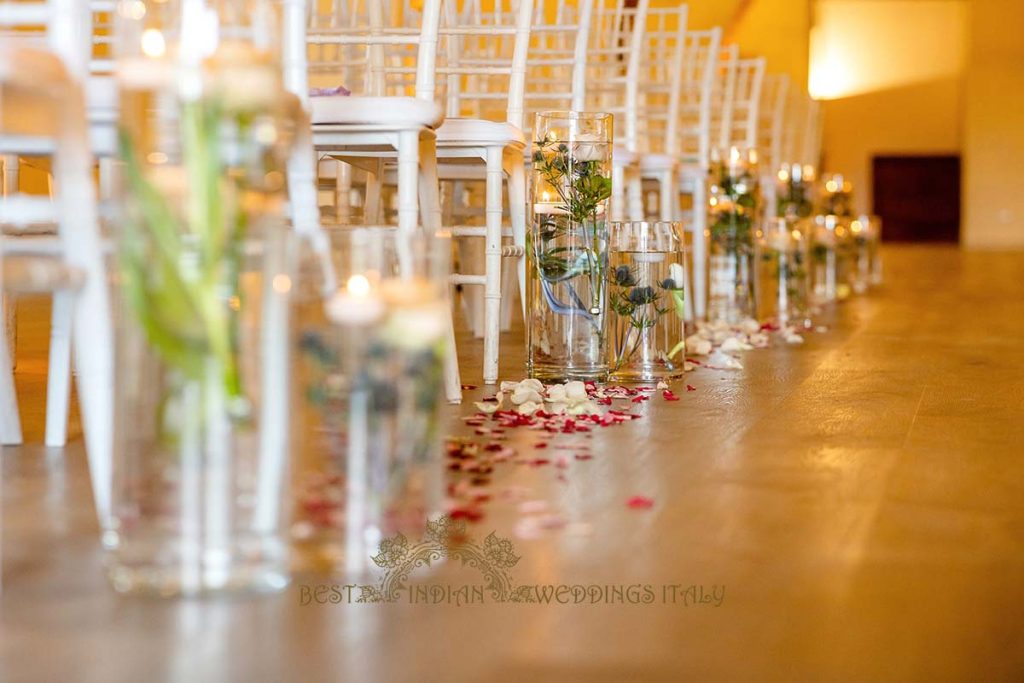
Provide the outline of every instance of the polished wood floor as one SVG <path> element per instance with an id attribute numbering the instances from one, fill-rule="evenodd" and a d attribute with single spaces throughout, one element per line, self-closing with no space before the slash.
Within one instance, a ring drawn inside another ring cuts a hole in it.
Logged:
<path id="1" fill-rule="evenodd" d="M 840 307 L 804 345 L 749 352 L 739 373 L 701 369 L 687 376 L 678 402 L 655 400 L 643 405 L 644 419 L 594 434 L 593 459 L 558 468 L 503 465 L 496 471 L 495 491 L 515 486 L 565 519 L 570 526 L 532 538 L 517 537 L 521 503 L 494 499 L 471 531 L 480 541 L 491 531 L 512 539 L 520 559 L 513 572 L 518 584 L 725 586 L 720 605 L 651 604 L 537 605 L 301 605 L 302 580 L 279 597 L 161 602 L 117 597 L 104 582 L 80 439 L 61 451 L 31 445 L 3 451 L 3 595 L 0 599 L 0 680 L 6 681 L 670 681 L 1021 681 L 1024 669 L 1024 254 L 966 253 L 950 247 L 901 247 L 887 250 L 885 288 Z M 41 439 L 43 368 L 36 345 L 22 348 L 19 379 L 29 439 Z M 521 377 L 521 338 L 505 337 L 503 378 Z M 479 372 L 480 343 L 462 338 L 468 382 Z M 424 581 L 465 581 L 466 570 L 450 562 Z M 654 500 L 650 509 L 633 509 L 625 503 L 638 494 Z M 510 442 L 527 451 L 526 436 L 514 432 Z M 452 410 L 452 433 L 466 431 Z"/>

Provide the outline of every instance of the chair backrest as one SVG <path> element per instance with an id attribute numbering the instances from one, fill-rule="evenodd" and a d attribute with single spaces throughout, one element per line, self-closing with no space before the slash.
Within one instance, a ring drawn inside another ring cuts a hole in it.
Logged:
<path id="1" fill-rule="evenodd" d="M 594 0 L 579 0 L 573 5 L 564 0 L 535 0 L 531 29 L 524 92 L 522 129 L 529 135 L 537 112 L 557 110 L 583 110 L 585 106 L 587 50 Z M 481 0 L 465 0 L 462 21 L 464 25 L 481 25 L 489 14 L 493 24 L 514 25 L 517 19 L 515 11 L 502 11 L 499 3 L 488 9 Z M 501 54 L 506 59 L 510 57 L 515 42 L 507 40 L 475 40 L 463 42 L 463 61 L 494 60 Z"/>
<path id="2" fill-rule="evenodd" d="M 529 53 L 533 20 L 534 0 L 493 0 L 493 9 L 483 12 L 475 2 L 459 12 L 455 0 L 446 0 L 439 31 L 442 45 L 439 49 L 437 74 L 445 77 L 445 101 L 446 117 L 465 117 L 505 121 L 519 128 L 523 126 L 527 62 Z"/>
<path id="3" fill-rule="evenodd" d="M 783 137 L 788 111 L 790 79 L 787 74 L 765 74 L 762 85 L 758 132 L 758 146 L 761 156 L 762 170 L 769 173 L 775 173 L 785 161 L 782 157 Z"/>
<path id="4" fill-rule="evenodd" d="M 41 45 L 62 58 L 67 72 L 80 81 L 87 75 L 90 61 L 91 25 L 87 3 L 76 0 L 34 0 L 13 2 L 9 0 L 0 0 L 0 31 L 16 31 L 18 38 L 30 41 L 37 39 Z"/>
<path id="5" fill-rule="evenodd" d="M 643 50 L 650 0 L 638 0 L 636 6 L 628 7 L 625 0 L 599 0 L 595 6 L 592 22 L 592 37 L 588 44 L 586 110 L 614 114 L 616 143 L 630 151 L 638 151 L 640 143 L 639 121 L 640 95 Z"/>
<path id="6" fill-rule="evenodd" d="M 422 9 L 415 13 L 399 0 L 334 0 L 328 3 L 314 2 L 311 7 L 306 37 L 309 47 L 308 68 L 315 81 L 318 77 L 331 78 L 330 85 L 342 85 L 356 94 L 376 96 L 408 95 L 433 101 L 436 96 L 436 71 L 438 48 L 438 37 L 442 0 L 423 0 Z M 296 68 L 296 60 L 307 60 L 306 54 L 293 53 L 288 56 L 291 70 Z"/>
<path id="7" fill-rule="evenodd" d="M 754 59 L 739 59 L 736 64 L 729 135 L 730 139 L 728 144 L 748 149 L 756 149 L 758 141 L 758 127 L 762 85 L 767 61 L 763 57 Z"/>
<path id="8" fill-rule="evenodd" d="M 711 124 L 711 145 L 715 150 L 724 151 L 730 146 L 732 135 L 736 76 L 739 59 L 739 47 L 735 43 L 720 48 L 717 61 L 716 71 L 712 85 Z"/>
<path id="9" fill-rule="evenodd" d="M 89 0 L 88 4 L 91 21 L 91 51 L 89 63 L 89 72 L 93 75 L 113 75 L 114 69 L 113 49 L 115 13 L 117 4 L 116 0 Z"/>
<path id="10" fill-rule="evenodd" d="M 669 140 L 668 154 L 695 161 L 704 168 L 709 163 L 712 140 L 712 103 L 716 74 L 719 64 L 721 29 L 716 27 L 708 30 L 686 31 L 684 53 L 679 69 L 681 76 L 679 96 L 677 133 Z"/>
<path id="11" fill-rule="evenodd" d="M 641 105 L 638 111 L 638 124 L 640 139 L 640 147 L 646 151 L 672 154 L 678 147 L 678 138 L 680 96 L 683 80 L 682 66 L 685 55 L 688 8 L 685 4 L 674 7 L 648 8 L 639 75 L 640 83 Z"/>
<path id="12" fill-rule="evenodd" d="M 821 158 L 821 151 L 823 128 L 823 114 L 820 102 L 805 95 L 807 103 L 807 114 L 804 126 L 804 135 L 800 153 L 800 163 L 816 168 L 820 168 Z"/>

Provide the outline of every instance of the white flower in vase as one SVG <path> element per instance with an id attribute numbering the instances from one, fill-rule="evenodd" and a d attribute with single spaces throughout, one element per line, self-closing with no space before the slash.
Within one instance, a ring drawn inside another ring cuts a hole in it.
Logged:
<path id="1" fill-rule="evenodd" d="M 598 135 L 594 134 L 581 134 L 576 136 L 573 142 L 573 156 L 574 160 L 583 162 L 590 161 L 601 161 L 606 159 L 608 155 L 608 142 Z"/>

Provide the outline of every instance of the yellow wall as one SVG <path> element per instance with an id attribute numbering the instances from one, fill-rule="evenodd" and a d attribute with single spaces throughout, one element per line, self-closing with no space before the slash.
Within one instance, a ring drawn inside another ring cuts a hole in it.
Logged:
<path id="1" fill-rule="evenodd" d="M 737 18 L 737 23 L 727 28 L 728 39 L 738 43 L 744 57 L 762 56 L 766 58 L 768 73 L 787 73 L 793 82 L 805 88 L 808 78 L 809 35 L 811 0 L 753 0 L 747 4 L 745 9 Z"/>
<path id="2" fill-rule="evenodd" d="M 959 154 L 963 145 L 964 77 L 967 54 L 968 1 L 964 0 L 817 0 L 811 50 L 811 93 L 832 98 L 824 100 L 824 171 L 844 173 L 854 184 L 856 207 L 861 212 L 871 211 L 871 157 L 883 154 Z"/>
<path id="3" fill-rule="evenodd" d="M 966 101 L 964 127 L 964 221 L 961 239 L 966 246 L 979 248 L 1024 247 L 1024 36 L 1024 3 L 1019 0 L 971 0 L 969 61 L 966 78 Z"/>

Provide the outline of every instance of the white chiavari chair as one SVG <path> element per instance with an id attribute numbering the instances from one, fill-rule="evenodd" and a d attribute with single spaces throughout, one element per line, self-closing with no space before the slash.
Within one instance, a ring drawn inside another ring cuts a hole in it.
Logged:
<path id="1" fill-rule="evenodd" d="M 639 129 L 640 88 L 644 39 L 650 0 L 639 0 L 635 7 L 627 7 L 625 0 L 599 0 L 595 5 L 592 23 L 592 39 L 588 48 L 587 68 L 587 110 L 614 114 L 615 144 L 613 150 L 613 177 L 611 209 L 612 220 L 622 220 L 627 216 L 632 220 L 643 220 L 642 189 L 639 167 L 640 138 Z"/>
<path id="2" fill-rule="evenodd" d="M 57 236 L 14 237 L 1 232 L 5 267 L 5 287 L 30 291 L 55 290 L 55 308 L 66 305 L 74 313 L 68 318 L 86 446 L 96 507 L 102 527 L 109 515 L 112 424 L 113 346 L 110 306 L 98 226 L 84 89 L 89 37 L 87 6 L 74 0 L 50 0 L 46 2 L 0 2 L 0 27 L 35 27 L 45 35 L 45 49 L 6 43 L 0 50 L 0 153 L 52 156 L 55 198 L 10 194 L 0 205 L 0 224 L 17 232 L 36 225 L 57 225 Z M 21 442 L 5 334 L 0 336 L 0 392 L 3 396 L 3 442 Z M 69 376 L 56 386 L 51 372 L 47 401 L 63 401 L 65 418 Z M 48 413 L 48 443 L 52 419 Z"/>
<path id="3" fill-rule="evenodd" d="M 807 115 L 805 120 L 803 140 L 800 152 L 800 160 L 802 164 L 809 165 L 813 168 L 819 168 L 821 161 L 821 150 L 823 130 L 823 114 L 820 102 L 804 95 L 807 101 Z"/>
<path id="4" fill-rule="evenodd" d="M 657 183 L 659 203 L 657 210 L 649 212 L 657 214 L 660 220 L 676 220 L 678 216 L 678 197 L 676 181 L 677 166 L 681 162 L 679 125 L 681 121 L 680 109 L 687 45 L 687 5 L 670 8 L 649 8 L 647 16 L 647 25 L 643 49 L 640 89 L 641 104 L 638 115 L 642 151 L 639 158 L 640 177 Z"/>
<path id="5" fill-rule="evenodd" d="M 536 0 L 534 8 L 523 98 L 522 128 L 528 152 L 532 142 L 532 128 L 537 111 L 582 110 L 584 106 L 587 49 L 593 0 L 581 0 L 573 5 L 563 0 Z M 523 291 L 525 284 L 525 256 L 520 254 L 526 248 L 521 240 L 514 240 L 514 249 L 503 248 L 503 255 L 516 257 L 518 266 L 514 272 L 502 271 L 501 330 L 509 329 L 511 325 L 514 291 L 518 285 L 520 302 L 525 306 Z M 467 0 L 463 7 L 463 23 L 480 25 L 489 16 L 492 23 L 514 25 L 518 19 L 514 6 L 502 7 L 499 3 L 485 9 L 481 0 Z M 462 46 L 466 59 L 492 61 L 498 59 L 512 59 L 515 45 L 513 40 L 465 41 Z M 445 206 L 445 224 L 455 224 L 451 218 L 473 215 L 474 207 L 460 206 L 460 200 L 473 196 L 460 180 L 449 184 Z M 476 336 L 484 337 L 484 298 L 479 288 L 465 288 L 463 294 L 468 320 Z M 482 262 L 482 249 L 477 253 L 477 241 L 462 240 L 460 254 L 462 263 Z M 458 234 L 478 234 L 480 227 L 455 227 Z M 513 237 L 512 232 L 503 229 L 502 238 Z M 530 165 L 530 154 L 525 154 L 527 173 Z"/>
<path id="6" fill-rule="evenodd" d="M 776 174 L 783 162 L 782 150 L 790 82 L 788 75 L 782 74 L 765 74 L 762 86 L 758 133 L 758 148 L 760 152 L 760 162 L 761 190 L 766 204 L 766 215 L 774 217 L 776 208 Z"/>
<path id="7" fill-rule="evenodd" d="M 393 20 L 393 3 L 376 0 L 349 0 L 314 7 L 306 37 L 314 52 L 314 72 L 330 67 L 332 57 L 325 56 L 324 46 L 337 46 L 334 56 L 337 76 L 354 95 L 310 98 L 314 145 L 319 153 L 359 167 L 368 173 L 364 221 L 371 224 L 380 222 L 380 191 L 385 160 L 398 161 L 398 225 L 404 229 L 414 229 L 419 225 L 440 227 L 434 163 L 435 129 L 444 120 L 443 111 L 435 101 L 435 73 L 441 0 L 426 0 L 415 28 Z"/>
<path id="8" fill-rule="evenodd" d="M 86 11 L 76 14 L 76 20 L 85 22 L 84 34 L 77 39 L 85 42 L 69 69 L 84 85 L 90 149 L 99 164 L 100 196 L 110 197 L 111 166 L 116 150 L 117 91 L 113 76 L 113 62 L 111 53 L 114 0 L 89 0 Z M 72 294 L 66 290 L 59 288 L 54 291 L 49 352 L 46 427 L 45 444 L 59 448 L 66 443 L 71 381 L 71 342 Z M 12 39 L 16 45 L 45 47 L 47 43 L 47 26 L 19 26 Z M 4 195 L 15 194 L 19 189 L 20 159 L 18 153 L 4 156 Z M 50 249 L 59 249 L 55 226 L 46 224 L 31 226 L 35 236 L 34 249 L 48 243 Z M 13 354 L 16 322 L 14 304 L 5 299 L 4 307 L 7 314 L 8 341 Z M 55 236 L 48 240 L 43 235 Z"/>
<path id="9" fill-rule="evenodd" d="M 419 14 L 405 7 L 396 20 L 396 3 L 371 0 L 344 0 L 331 4 L 327 13 L 320 12 L 324 5 L 315 4 L 305 22 L 298 21 L 300 9 L 306 17 L 306 0 L 286 0 L 284 63 L 286 86 L 309 108 L 312 125 L 312 146 L 317 153 L 368 171 L 364 219 L 368 224 L 380 221 L 380 190 L 386 161 L 398 163 L 399 229 L 412 230 L 421 225 L 436 234 L 441 228 L 436 161 L 436 128 L 444 118 L 441 109 L 435 102 L 435 73 L 441 0 L 427 0 Z M 300 150 L 289 166 L 290 181 L 302 188 L 303 196 L 291 200 L 302 205 L 292 214 L 296 229 L 309 234 L 320 252 L 329 249 L 320 230 L 316 196 L 316 163 L 304 158 Z M 309 75 L 328 71 L 332 63 L 339 66 L 333 77 L 344 79 L 357 94 L 350 96 L 308 97 Z M 449 319 L 448 348 L 445 371 L 446 398 L 453 403 L 462 401 L 453 327 Z M 326 273 L 329 269 L 329 256 L 321 255 Z M 300 135 L 299 151 L 306 142 Z M 316 220 L 317 226 L 301 227 Z"/>
<path id="10" fill-rule="evenodd" d="M 722 96 L 722 88 L 728 77 L 727 72 L 721 72 L 720 55 L 721 28 L 707 30 L 686 31 L 675 69 L 678 82 L 673 83 L 675 110 L 668 122 L 674 129 L 666 134 L 666 152 L 661 154 L 649 153 L 641 156 L 641 173 L 644 178 L 658 183 L 659 195 L 658 215 L 663 220 L 675 220 L 679 217 L 688 218 L 685 229 L 692 234 L 691 257 L 692 263 L 691 300 L 695 304 L 686 308 L 687 319 L 703 314 L 703 304 L 706 288 L 703 277 L 706 254 L 706 191 L 705 182 L 709 168 L 711 148 L 719 138 L 712 121 L 713 100 Z M 691 208 L 681 211 L 677 192 L 691 197 Z M 666 193 L 663 188 L 673 180 L 677 187 Z"/>
<path id="11" fill-rule="evenodd" d="M 484 290 L 484 350 L 483 381 L 490 384 L 497 381 L 502 290 L 501 266 L 503 256 L 513 256 L 521 262 L 525 256 L 526 207 L 526 182 L 525 161 L 527 142 L 523 129 L 526 74 L 533 20 L 534 0 L 496 0 L 492 11 L 458 12 L 454 2 L 447 3 L 440 33 L 443 45 L 439 52 L 438 76 L 444 78 L 445 121 L 438 130 L 437 150 L 439 174 L 443 180 L 470 180 L 478 178 L 481 170 L 485 173 L 485 226 L 454 226 L 452 236 L 484 238 L 484 273 L 455 273 L 453 283 L 465 286 L 482 286 Z M 502 188 L 508 188 L 509 214 L 514 244 L 502 250 L 504 204 Z"/>
<path id="12" fill-rule="evenodd" d="M 727 118 L 728 124 L 725 130 L 727 139 L 723 149 L 733 146 L 748 149 L 758 150 L 758 128 L 760 113 L 761 93 L 766 64 L 765 58 L 754 58 L 752 59 L 739 59 L 736 63 L 730 112 Z"/>

